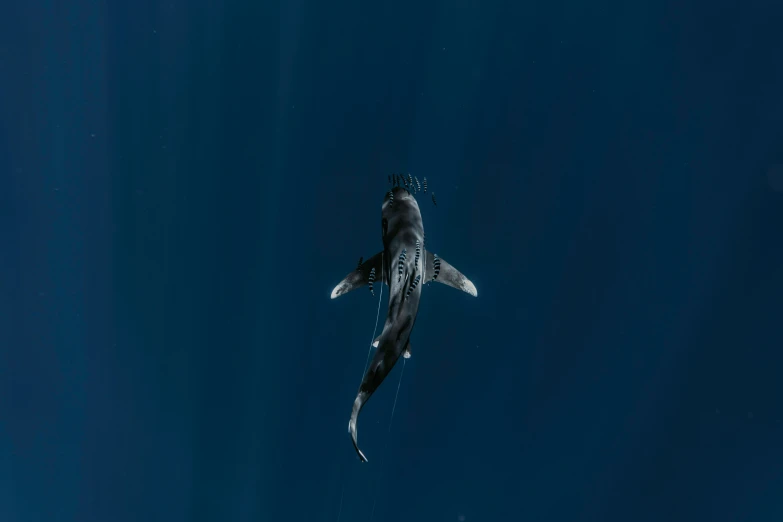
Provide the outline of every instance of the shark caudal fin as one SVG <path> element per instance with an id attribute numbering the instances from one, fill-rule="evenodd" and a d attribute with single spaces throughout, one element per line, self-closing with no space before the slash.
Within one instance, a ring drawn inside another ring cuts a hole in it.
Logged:
<path id="1" fill-rule="evenodd" d="M 475 297 L 477 296 L 477 290 L 474 284 L 458 270 L 437 255 L 427 251 L 425 254 L 425 276 L 427 282 L 436 281 L 465 292 Z"/>
<path id="2" fill-rule="evenodd" d="M 357 396 L 354 403 L 351 417 L 349 423 L 349 432 L 351 436 L 353 445 L 356 452 L 362 462 L 368 462 L 368 460 L 360 449 L 358 445 L 357 422 L 359 413 L 361 410 L 366 400 L 367 396 L 366 392 L 360 392 Z"/>
<path id="3" fill-rule="evenodd" d="M 338 297 L 358 288 L 369 285 L 372 292 L 374 285 L 383 284 L 382 277 L 382 252 L 380 252 L 361 264 L 352 272 L 345 277 L 333 290 L 331 294 L 331 299 Z"/>

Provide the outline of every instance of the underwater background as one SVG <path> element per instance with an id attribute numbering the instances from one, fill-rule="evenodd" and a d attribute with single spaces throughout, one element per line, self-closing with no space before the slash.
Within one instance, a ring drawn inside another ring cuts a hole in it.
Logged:
<path id="1" fill-rule="evenodd" d="M 783 521 L 783 59 L 783 6 L 773 1 L 510 2 L 500 1 L 411 2 L 32 0 L 2 3 L 0 17 L 0 522 L 249 521 Z M 361 414 L 360 441 L 370 463 L 358 463 L 346 427 L 370 342 L 378 301 L 364 289 L 330 301 L 330 291 L 357 263 L 381 250 L 380 211 L 389 173 L 426 176 L 439 205 L 420 199 L 428 246 L 476 283 L 478 298 L 441 285 L 426 285 L 402 380 L 400 364 Z"/>

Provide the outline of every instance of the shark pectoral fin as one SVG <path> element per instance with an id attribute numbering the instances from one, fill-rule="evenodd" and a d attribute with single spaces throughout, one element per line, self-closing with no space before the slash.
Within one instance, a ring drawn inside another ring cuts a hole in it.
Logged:
<path id="1" fill-rule="evenodd" d="M 334 299 L 355 289 L 367 285 L 370 281 L 370 276 L 374 268 L 374 283 L 381 284 L 382 266 L 382 251 L 370 258 L 345 277 L 333 290 L 331 294 L 331 299 Z"/>
<path id="2" fill-rule="evenodd" d="M 428 282 L 433 280 L 463 291 L 473 296 L 477 296 L 477 290 L 473 283 L 468 279 L 458 270 L 443 259 L 428 251 L 426 253 L 426 268 L 425 275 Z"/>

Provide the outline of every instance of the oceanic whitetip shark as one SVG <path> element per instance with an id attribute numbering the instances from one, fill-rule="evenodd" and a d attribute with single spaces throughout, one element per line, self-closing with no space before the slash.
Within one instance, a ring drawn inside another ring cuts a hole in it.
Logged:
<path id="1" fill-rule="evenodd" d="M 410 336 L 415 323 L 424 282 L 438 281 L 477 297 L 477 291 L 473 283 L 447 262 L 425 248 L 423 223 L 419 207 L 414 194 L 420 184 L 395 175 L 392 190 L 387 193 L 382 204 L 382 230 L 383 250 L 364 262 L 360 259 L 359 266 L 334 288 L 331 295 L 332 299 L 368 284 L 371 291 L 376 278 L 389 287 L 388 312 L 382 332 L 372 344 L 378 349 L 365 374 L 353 405 L 349 428 L 355 450 L 362 462 L 368 461 L 357 443 L 357 419 L 361 409 L 391 371 L 401 355 L 406 358 L 410 357 Z"/>

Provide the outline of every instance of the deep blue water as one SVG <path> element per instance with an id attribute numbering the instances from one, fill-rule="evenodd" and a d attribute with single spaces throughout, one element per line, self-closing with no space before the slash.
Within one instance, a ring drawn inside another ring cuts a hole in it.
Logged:
<path id="1" fill-rule="evenodd" d="M 783 95 L 783 7 L 775 0 L 595 2 L 324 2 L 29 0 L 0 6 L 0 522 L 249 521 L 368 521 L 429 521 L 783 521 Z M 360 441 L 371 462 L 359 464 L 345 429 L 373 330 L 377 301 L 364 289 L 332 301 L 329 292 L 357 263 L 380 250 L 380 204 L 392 171 L 427 177 L 439 205 L 422 204 L 428 244 L 477 284 L 477 299 L 439 284 L 426 286 L 403 378 L 397 368 L 360 416 Z M 389 429 L 397 381 L 400 393 Z"/>

